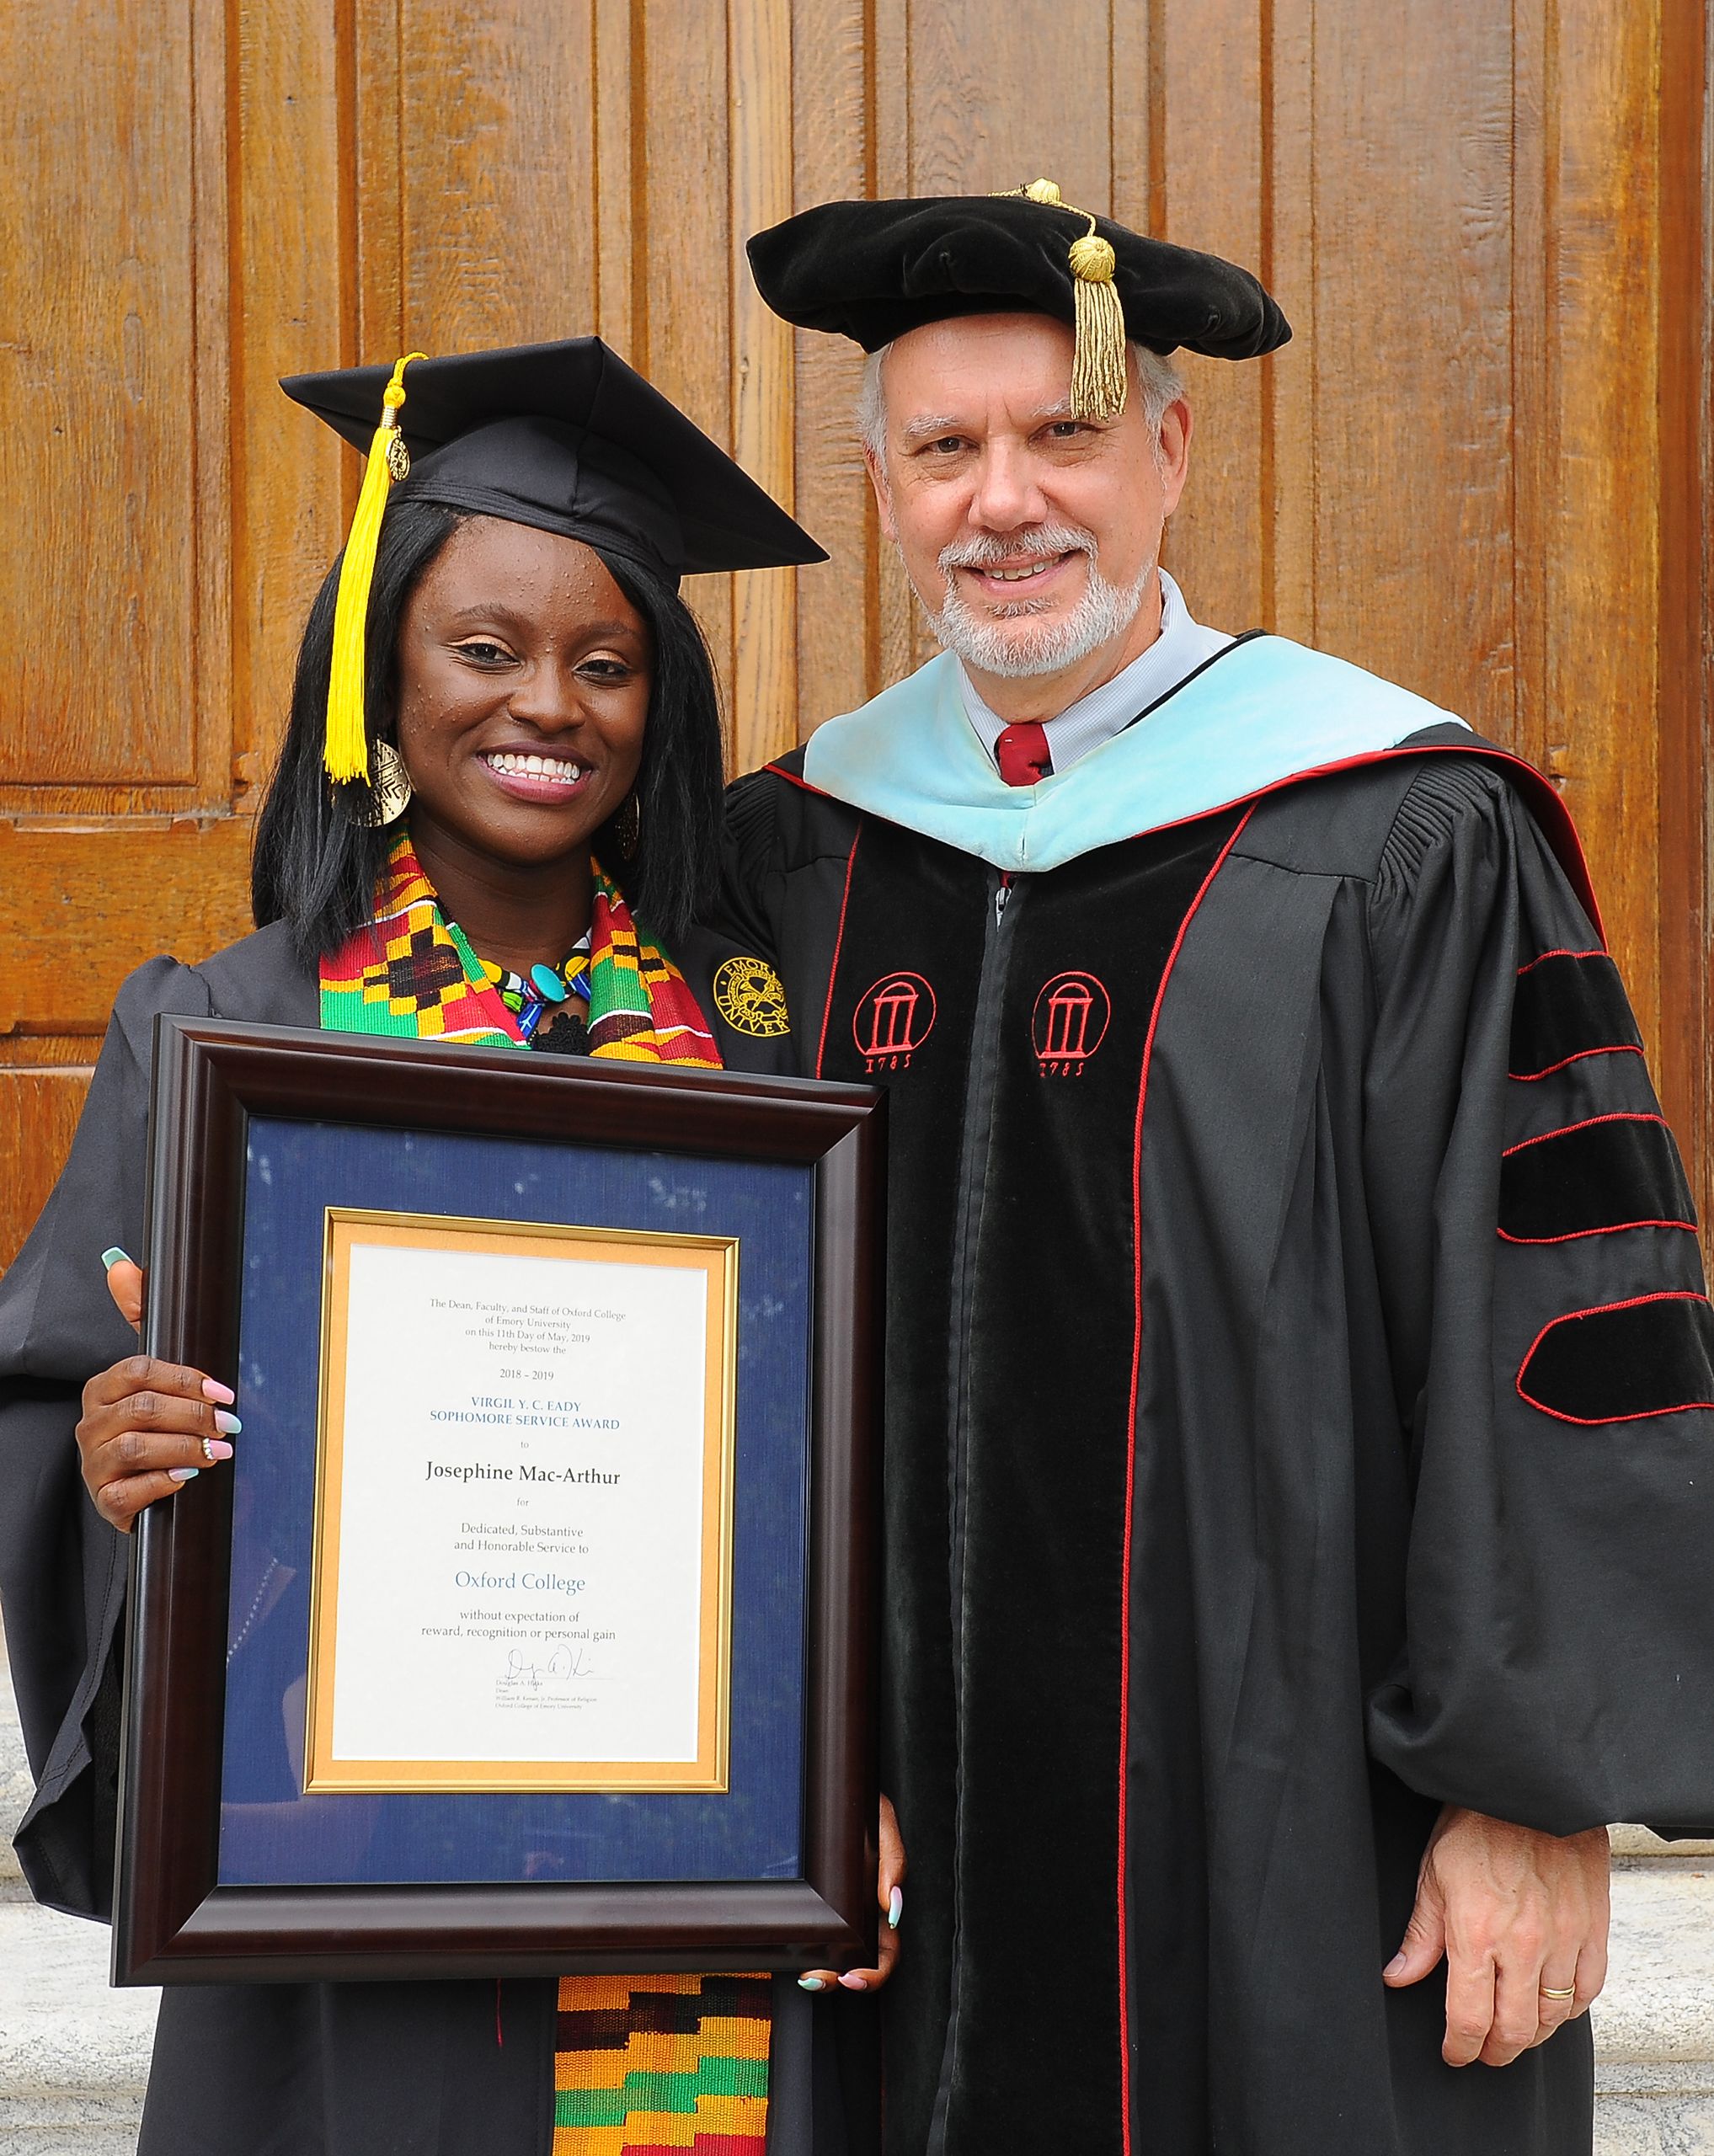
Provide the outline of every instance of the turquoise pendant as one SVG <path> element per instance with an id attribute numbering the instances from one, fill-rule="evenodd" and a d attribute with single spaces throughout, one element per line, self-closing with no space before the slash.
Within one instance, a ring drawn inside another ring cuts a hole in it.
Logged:
<path id="1" fill-rule="evenodd" d="M 568 990 L 559 974 L 544 963 L 538 963 L 531 967 L 531 980 L 543 1001 L 556 1003 L 565 1001 Z"/>

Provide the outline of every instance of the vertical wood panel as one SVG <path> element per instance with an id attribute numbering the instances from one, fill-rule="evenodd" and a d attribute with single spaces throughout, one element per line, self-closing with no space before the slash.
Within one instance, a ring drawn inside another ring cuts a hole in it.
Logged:
<path id="1" fill-rule="evenodd" d="M 798 518 L 829 552 L 830 562 L 797 572 L 797 732 L 806 734 L 824 718 L 855 708 L 879 687 L 875 549 L 879 542 L 852 419 L 861 376 L 861 356 L 848 341 L 806 332 L 795 336 L 795 499 Z M 801 211 L 826 200 L 873 194 L 876 189 L 873 104 L 863 0 L 798 0 L 793 48 L 794 207 Z"/>
<path id="2" fill-rule="evenodd" d="M 1316 527 L 1318 511 L 1316 366 L 1317 350 L 1315 86 L 1316 62 L 1315 0 L 1273 0 L 1263 51 L 1264 128 L 1263 264 L 1263 280 L 1279 293 L 1294 329 L 1293 343 L 1260 364 L 1262 414 L 1257 483 L 1263 499 L 1263 623 L 1274 632 L 1312 643 L 1318 636 Z"/>
<path id="3" fill-rule="evenodd" d="M 5 1079 L 5 1113 L 0 1115 L 0 1267 L 8 1262 L 47 1198 L 72 1139 L 86 1094 L 91 1072 L 82 1067 L 47 1067 L 14 1072 Z M 99 1250 L 89 1254 L 92 1264 L 99 1262 Z"/>
<path id="4" fill-rule="evenodd" d="M 1154 77 L 1159 102 L 1150 120 L 1156 165 L 1163 179 L 1151 203 L 1158 237 L 1222 255 L 1264 273 L 1262 222 L 1263 196 L 1263 17 L 1251 0 L 1209 0 L 1204 7 L 1168 8 Z M 1266 615 L 1262 533 L 1267 503 L 1258 480 L 1262 462 L 1263 370 L 1184 355 L 1179 362 L 1188 387 L 1193 418 L 1191 483 L 1169 535 L 1165 558 L 1204 619 L 1237 631 L 1262 625 Z M 1200 114 L 1211 51 L 1220 54 L 1220 124 L 1204 125 Z"/>
<path id="5" fill-rule="evenodd" d="M 1661 970 L 1660 1067 L 1666 1110 L 1700 1173 L 1697 1195 L 1707 1248 L 1714 1257 L 1714 1057 L 1709 1054 L 1709 1015 L 1714 1006 L 1714 910 L 1710 907 L 1714 843 L 1714 644 L 1703 603 L 1714 577 L 1714 174 L 1707 133 L 1711 51 L 1708 16 L 1698 0 L 1675 0 L 1662 11 L 1660 167 L 1665 179 L 1659 291 L 1661 488 L 1660 788 L 1662 821 L 1658 886 Z"/>
<path id="6" fill-rule="evenodd" d="M 728 267 L 731 281 L 733 454 L 741 467 L 788 507 L 793 506 L 795 450 L 793 339 L 792 330 L 761 301 L 743 257 L 743 237 L 789 216 L 793 202 L 793 42 L 791 0 L 727 0 L 732 142 Z M 734 651 L 731 705 L 732 756 L 736 770 L 752 769 L 792 746 L 797 737 L 796 572 L 774 570 L 740 574 L 733 579 Z"/>
<path id="7" fill-rule="evenodd" d="M 1549 296 L 1557 481 L 1547 549 L 1546 707 L 1567 741 L 1564 792 L 1583 831 L 1609 927 L 1651 1049 L 1659 1033 L 1656 850 L 1659 831 L 1657 697 L 1658 576 L 1655 518 L 1658 488 L 1657 365 L 1653 337 L 1658 278 L 1658 59 L 1655 23 L 1645 9 L 1612 10 L 1601 0 L 1558 0 L 1556 70 L 1562 90 L 1552 116 L 1553 286 Z"/>
<path id="8" fill-rule="evenodd" d="M 633 80 L 636 230 L 644 275 L 633 291 L 633 357 L 652 381 L 724 446 L 731 447 L 731 248 L 729 67 L 725 9 L 691 0 L 641 0 L 642 35 L 633 49 L 633 69 L 641 61 L 643 92 Z M 723 685 L 729 734 L 734 674 L 731 579 L 698 577 L 686 585 L 686 596 L 704 627 Z"/>
<path id="9" fill-rule="evenodd" d="M 1159 37 L 1151 38 L 1151 8 L 1138 0 L 1111 0 L 1108 8 L 1110 207 L 1113 216 L 1140 231 L 1156 232 L 1158 208 L 1150 191 L 1153 155 L 1157 149 L 1163 116 L 1156 109 L 1156 83 L 1151 64 L 1151 48 L 1159 46 Z"/>
<path id="10" fill-rule="evenodd" d="M 190 314 L 195 339 L 190 403 L 194 414 L 192 546 L 195 587 L 196 642 L 189 683 L 176 687 L 194 716 L 202 803 L 253 812 L 263 748 L 248 679 L 237 673 L 229 536 L 234 503 L 235 446 L 242 431 L 233 424 L 236 377 L 232 355 L 234 205 L 231 176 L 235 160 L 229 115 L 236 51 L 223 0 L 195 0 L 193 28 L 192 132 L 193 215 Z"/>
<path id="11" fill-rule="evenodd" d="M 280 5 L 233 9 L 238 35 L 229 61 L 232 239 L 230 335 L 233 491 L 230 546 L 236 706 L 254 726 L 263 764 L 270 761 L 286 712 L 299 634 L 310 601 L 343 541 L 341 446 L 280 392 L 277 378 L 353 357 L 348 267 L 341 263 L 341 125 L 339 58 L 341 19 L 334 0 L 283 0 Z"/>
<path id="12" fill-rule="evenodd" d="M 910 23 L 911 186 L 916 192 L 978 192 L 1012 189 L 1043 174 L 1057 180 L 1065 200 L 1093 207 L 1108 203 L 1112 188 L 1108 8 L 1089 4 L 1008 12 L 1001 21 L 983 0 L 939 0 L 939 4 L 912 10 Z"/>
<path id="13" fill-rule="evenodd" d="M 351 19 L 350 99 L 353 167 L 347 221 L 354 237 L 356 314 L 352 357 L 376 362 L 416 348 L 414 326 L 408 323 L 403 266 L 406 109 L 403 92 L 400 0 L 388 0 L 388 4 L 356 5 Z M 358 476 L 354 460 L 345 461 L 347 503 L 354 504 Z"/>
<path id="14" fill-rule="evenodd" d="M 584 334 L 594 328 L 596 307 L 594 40 L 589 0 L 558 0 L 547 8 L 533 0 L 399 0 L 398 98 L 403 116 L 399 253 L 404 333 L 430 350 L 457 350 Z"/>
<path id="15" fill-rule="evenodd" d="M 891 199 L 927 191 L 932 184 L 917 168 L 913 147 L 916 106 L 919 93 L 911 43 L 912 13 L 910 0 L 873 0 L 872 108 L 874 129 L 874 192 L 879 199 Z M 867 603 L 870 621 L 871 694 L 904 675 L 927 654 L 927 640 L 895 549 L 882 538 L 873 510 L 869 510 Z"/>
<path id="16" fill-rule="evenodd" d="M 190 785 L 195 779 L 193 552 L 195 321 L 185 303 L 191 290 L 195 196 L 192 8 L 120 0 L 104 10 L 100 24 L 48 0 L 17 0 L 0 11 L 0 65 L 16 121 L 5 129 L 2 184 L 13 211 L 0 259 L 0 392 L 7 414 L 0 474 L 8 506 L 8 544 L 0 560 L 0 597 L 9 624 L 10 707 L 30 720 L 0 733 L 0 776 L 18 808 L 93 806 L 93 787 Z M 99 563 L 104 584 L 99 664 L 72 673 L 67 654 L 89 649 L 88 592 L 72 563 Z"/>
<path id="17" fill-rule="evenodd" d="M 1512 237 L 1514 426 L 1510 456 L 1514 547 L 1510 568 L 1514 610 L 1513 745 L 1556 779 L 1563 776 L 1563 713 L 1547 707 L 1547 559 L 1557 481 L 1552 365 L 1556 346 L 1550 297 L 1554 287 L 1554 229 L 1548 157 L 1556 63 L 1551 35 L 1551 8 L 1533 0 L 1520 0 L 1514 7 Z"/>
<path id="18" fill-rule="evenodd" d="M 1478 2 L 1459 6 L 1453 22 L 1441 0 L 1411 0 L 1390 12 L 1383 35 L 1373 13 L 1330 7 L 1316 13 L 1315 174 L 1318 641 L 1507 738 L 1512 721 L 1510 228 L 1511 26 L 1508 11 Z"/>
<path id="19" fill-rule="evenodd" d="M 640 0 L 595 0 L 592 12 L 591 87 L 595 115 L 594 215 L 596 280 L 596 331 L 621 355 L 641 368 L 643 362 L 634 341 L 633 300 L 635 266 L 640 263 L 633 211 L 638 178 L 636 115 L 644 79 L 641 59 Z"/>

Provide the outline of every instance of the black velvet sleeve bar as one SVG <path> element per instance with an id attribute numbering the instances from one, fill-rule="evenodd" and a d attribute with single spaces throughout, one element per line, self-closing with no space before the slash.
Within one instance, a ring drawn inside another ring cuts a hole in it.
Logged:
<path id="1" fill-rule="evenodd" d="M 1705 1298 L 1685 1291 L 1669 1291 L 1561 1317 L 1545 1328 L 1525 1358 L 1518 1379 L 1518 1392 L 1531 1405 L 1562 1420 L 1584 1424 L 1637 1421 L 1697 1409 L 1714 1409 L 1714 1310 Z"/>
<path id="2" fill-rule="evenodd" d="M 1679 1157 L 1663 1119 L 1658 1115 L 1628 1112 L 1602 1114 L 1518 1142 L 1502 1155 L 1498 1232 L 1507 1241 L 1520 1243 L 1546 1243 L 1636 1227 L 1662 1227 L 1695 1230 L 1693 1203 Z"/>
<path id="3" fill-rule="evenodd" d="M 1615 963 L 1605 952 L 1548 951 L 1525 963 L 1519 971 L 1512 1016 L 1508 1074 L 1521 1081 L 1540 1080 L 1583 1057 L 1615 1053 L 1642 1054 L 1641 1037 Z"/>

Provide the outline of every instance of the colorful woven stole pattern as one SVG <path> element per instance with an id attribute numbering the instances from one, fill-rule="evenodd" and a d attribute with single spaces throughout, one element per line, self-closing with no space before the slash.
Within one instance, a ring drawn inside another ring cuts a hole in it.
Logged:
<path id="1" fill-rule="evenodd" d="M 551 2156 L 765 2156 L 771 2025 L 769 1979 L 762 1975 L 669 1975 L 651 1977 L 567 1977 L 559 1979 L 555 2068 L 555 2121 Z"/>
<path id="2" fill-rule="evenodd" d="M 637 926 L 620 892 L 595 862 L 591 919 L 590 994 L 588 1022 L 591 1054 L 611 1059 L 720 1067 L 720 1056 L 695 999 L 670 958 Z"/>
<path id="3" fill-rule="evenodd" d="M 323 1030 L 449 1039 L 485 1047 L 525 1046 L 516 1022 L 457 923 L 446 922 L 403 826 L 378 881 L 373 918 L 320 966 L 320 1022 Z M 595 862 L 588 1025 L 590 1055 L 610 1059 L 719 1068 L 720 1057 L 691 992 L 669 957 L 636 925 L 618 889 Z"/>

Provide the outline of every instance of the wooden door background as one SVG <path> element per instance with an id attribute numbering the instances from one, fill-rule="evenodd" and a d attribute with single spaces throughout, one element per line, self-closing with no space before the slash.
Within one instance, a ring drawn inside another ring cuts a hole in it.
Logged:
<path id="1" fill-rule="evenodd" d="M 340 542 L 359 463 L 274 387 L 292 371 L 598 330 L 787 499 L 834 556 L 825 567 L 691 585 L 725 682 L 734 767 L 750 766 L 912 664 L 923 639 L 871 516 L 849 424 L 855 355 L 775 323 L 750 290 L 740 244 L 746 232 L 830 195 L 999 189 L 1048 173 L 1071 199 L 1257 267 L 1298 331 L 1278 359 L 1238 369 L 1194 363 L 1195 471 L 1168 552 L 1201 619 L 1305 637 L 1396 677 L 1544 763 L 1576 810 L 1656 1065 L 1709 1211 L 1709 711 L 1707 0 L 1071 0 L 1028 10 L 941 0 L 10 0 L 0 14 L 7 246 L 0 251 L 0 465 L 8 511 L 0 583 L 9 638 L 0 737 L 0 1262 L 16 1247 L 61 1158 L 118 979 L 158 949 L 192 959 L 245 930 L 248 839 L 307 599 Z"/>

